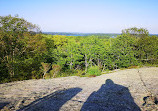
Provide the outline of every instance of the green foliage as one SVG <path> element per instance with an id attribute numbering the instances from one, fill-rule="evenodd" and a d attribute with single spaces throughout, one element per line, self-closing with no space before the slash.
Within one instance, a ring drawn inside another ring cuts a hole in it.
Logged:
<path id="1" fill-rule="evenodd" d="M 147 36 L 149 37 L 145 37 L 138 40 L 137 44 L 137 48 L 138 52 L 137 52 L 139 59 L 140 57 L 141 62 L 146 63 L 148 63 L 155 64 L 153 63 L 157 64 L 158 62 L 158 44 L 157 46 L 158 42 L 158 37 L 154 36 L 151 37 Z"/>
<path id="2" fill-rule="evenodd" d="M 93 66 L 89 68 L 88 67 L 87 75 L 90 77 L 92 77 L 95 76 L 93 77 L 101 75 L 101 72 L 98 66 Z"/>
<path id="3" fill-rule="evenodd" d="M 114 60 L 112 61 L 115 63 L 113 67 L 118 68 L 129 67 L 131 65 L 137 65 L 137 61 L 135 57 L 135 51 L 133 50 L 134 48 L 135 39 L 127 35 L 122 35 L 117 37 L 112 45 L 112 49 L 113 57 Z"/>
<path id="4" fill-rule="evenodd" d="M 10 81 L 18 80 L 31 79 L 32 77 L 32 72 L 35 71 L 39 70 L 40 64 L 42 60 L 42 56 L 44 51 L 45 51 L 45 44 L 43 40 L 41 39 L 43 38 L 40 34 L 36 34 L 38 31 L 39 33 L 39 28 L 35 25 L 32 24 L 21 18 L 15 17 L 13 17 L 9 15 L 10 16 L 0 16 L 0 62 L 1 63 L 0 69 L 1 74 L 1 78 L 6 78 Z M 3 68 L 1 68 L 1 67 L 5 67 Z"/>
<path id="5" fill-rule="evenodd" d="M 0 16 L 0 78 L 0 82 L 7 82 L 19 80 L 34 79 L 44 78 L 61 77 L 76 75 L 79 76 L 97 76 L 101 74 L 101 71 L 111 70 L 121 68 L 131 68 L 137 66 L 149 65 L 153 65 L 158 64 L 158 36 L 149 36 L 148 30 L 141 28 L 132 28 L 126 29 L 122 31 L 123 33 L 114 38 L 110 38 L 110 36 L 116 36 L 114 35 L 106 35 L 96 34 L 84 36 L 84 37 L 80 36 L 76 37 L 72 36 L 56 35 L 49 35 L 41 34 L 39 28 L 35 25 L 17 16 L 13 17 L 9 15 L 10 16 Z"/>
<path id="6" fill-rule="evenodd" d="M 138 28 L 135 27 L 131 28 L 122 30 L 123 35 L 124 34 L 127 34 L 134 37 L 144 37 L 149 35 L 149 34 L 148 30 L 143 28 Z"/>

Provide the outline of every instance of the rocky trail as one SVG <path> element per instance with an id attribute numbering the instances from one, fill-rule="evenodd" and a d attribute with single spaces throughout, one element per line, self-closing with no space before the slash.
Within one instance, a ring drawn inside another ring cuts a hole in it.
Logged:
<path id="1" fill-rule="evenodd" d="M 108 74 L 104 74 L 100 76 L 96 77 L 75 77 L 77 76 L 70 77 L 66 77 L 51 79 L 29 80 L 14 82 L 10 83 L 0 84 L 0 109 L 3 111 L 9 110 L 26 111 L 74 111 L 127 111 L 158 111 L 158 67 L 142 67 L 144 68 L 134 69 L 119 70 Z"/>

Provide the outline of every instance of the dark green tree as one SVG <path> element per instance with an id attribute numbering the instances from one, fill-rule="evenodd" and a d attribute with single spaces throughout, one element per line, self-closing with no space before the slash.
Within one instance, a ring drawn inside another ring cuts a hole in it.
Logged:
<path id="1" fill-rule="evenodd" d="M 3 65 L 2 64 L 3 68 L 5 66 L 6 67 L 4 72 L 2 71 L 3 69 L 1 68 L 2 73 L 8 72 L 11 78 L 15 76 L 17 79 L 20 75 L 20 73 L 28 71 L 28 69 L 26 67 L 32 66 L 30 64 L 36 63 L 32 61 L 38 61 L 37 57 L 37 55 L 39 59 L 39 51 L 42 55 L 41 51 L 45 50 L 42 40 L 42 36 L 39 35 L 41 34 L 35 34 L 40 32 L 39 28 L 35 25 L 29 22 L 28 22 L 22 18 L 20 18 L 17 16 L 13 17 L 10 15 L 8 16 L 0 16 L 0 47 L 1 51 L 0 57 L 0 61 Z M 26 76 L 22 78 L 32 78 L 27 75 Z"/>
<path id="2" fill-rule="evenodd" d="M 122 30 L 122 34 L 127 34 L 131 36 L 140 37 L 145 37 L 149 35 L 149 31 L 148 30 L 143 28 L 138 28 L 135 27 L 131 28 Z"/>

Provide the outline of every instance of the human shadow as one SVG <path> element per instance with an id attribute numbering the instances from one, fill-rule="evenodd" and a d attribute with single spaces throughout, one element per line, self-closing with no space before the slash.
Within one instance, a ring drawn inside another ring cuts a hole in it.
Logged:
<path id="1" fill-rule="evenodd" d="M 83 105 L 81 109 L 81 111 L 140 111 L 140 109 L 136 104 L 134 101 L 134 100 L 130 93 L 128 88 L 121 85 L 115 84 L 112 80 L 108 79 L 107 79 L 105 84 L 103 84 L 99 90 L 94 92 L 91 94 Z"/>
<path id="2" fill-rule="evenodd" d="M 59 110 L 62 106 L 63 105 L 69 100 L 72 98 L 82 90 L 81 88 L 69 88 L 71 89 L 57 91 L 49 95 L 37 100 L 33 102 L 27 106 L 24 107 L 17 111 L 59 111 Z"/>

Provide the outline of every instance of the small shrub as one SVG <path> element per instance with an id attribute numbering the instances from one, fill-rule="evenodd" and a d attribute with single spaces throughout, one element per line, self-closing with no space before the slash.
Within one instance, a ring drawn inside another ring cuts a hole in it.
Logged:
<path id="1" fill-rule="evenodd" d="M 59 73 L 61 69 L 60 65 L 54 64 L 52 66 L 52 70 L 50 72 L 50 76 L 54 78 L 55 77 L 56 77 L 58 73 Z"/>
<path id="2" fill-rule="evenodd" d="M 42 68 L 44 74 L 43 75 L 43 79 L 44 79 L 47 72 L 51 67 L 51 65 L 52 64 L 48 63 L 41 62 Z"/>
<path id="3" fill-rule="evenodd" d="M 46 73 L 45 75 L 45 79 L 50 79 L 51 78 L 51 74 L 50 73 Z"/>
<path id="4" fill-rule="evenodd" d="M 60 75 L 57 76 L 60 77 L 64 77 L 71 76 L 75 76 L 77 72 L 77 71 L 73 69 L 69 70 L 71 69 L 65 69 L 67 70 L 61 71 Z"/>
<path id="5" fill-rule="evenodd" d="M 128 69 L 138 68 L 138 66 L 132 65 L 134 66 L 129 66 Z"/>
<path id="6" fill-rule="evenodd" d="M 34 79 L 38 79 L 42 78 L 43 72 L 42 70 L 37 71 L 35 70 L 31 72 L 32 77 L 30 78 Z"/>
<path id="7" fill-rule="evenodd" d="M 101 75 L 101 71 L 100 71 L 98 66 L 93 66 L 89 68 L 87 72 L 87 74 L 89 77 L 93 77 Z"/>
<path id="8" fill-rule="evenodd" d="M 77 70 L 77 73 L 75 75 L 77 76 L 84 77 L 85 73 L 85 71 L 83 70 Z"/>

